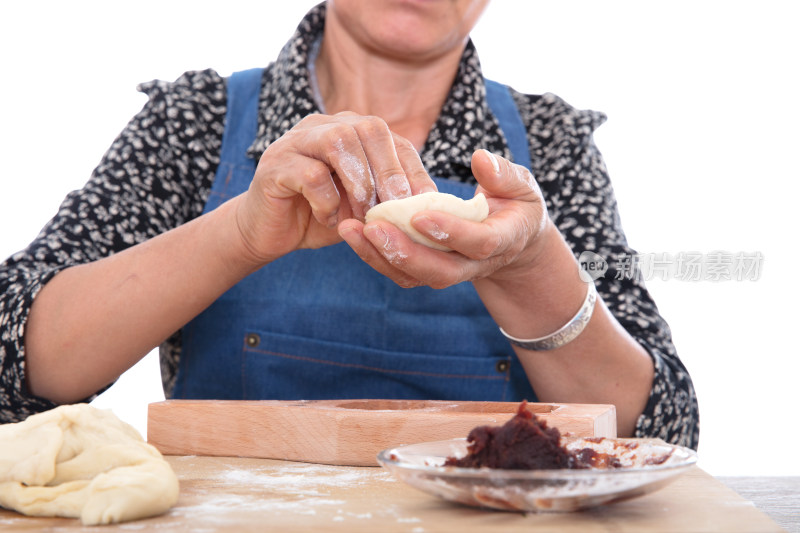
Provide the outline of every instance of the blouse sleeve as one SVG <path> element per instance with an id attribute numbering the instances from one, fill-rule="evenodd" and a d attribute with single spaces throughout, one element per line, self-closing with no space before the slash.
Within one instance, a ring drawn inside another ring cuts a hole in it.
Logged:
<path id="1" fill-rule="evenodd" d="M 68 195 L 57 212 L 28 247 L 0 264 L 0 423 L 19 421 L 34 413 L 54 407 L 51 402 L 31 395 L 26 386 L 24 342 L 25 326 L 34 299 L 41 288 L 58 272 L 68 267 L 101 259 L 183 224 L 201 213 L 219 161 L 218 156 L 224 125 L 225 103 L 225 80 L 211 70 L 186 73 L 173 83 L 152 82 L 139 86 L 149 97 L 148 103 L 130 122 L 110 147 L 84 187 Z"/>
<path id="2" fill-rule="evenodd" d="M 550 215 L 578 258 L 584 251 L 597 254 L 607 261 L 608 270 L 595 282 L 599 293 L 609 309 L 619 322 L 648 352 L 654 363 L 655 374 L 648 402 L 636 425 L 635 436 L 657 438 L 696 449 L 699 439 L 699 414 L 697 400 L 692 381 L 674 346 L 669 328 L 633 265 L 636 260 L 636 251 L 629 246 L 623 231 L 612 186 L 601 155 L 594 143 L 592 133 L 606 118 L 598 112 L 576 110 L 554 95 L 547 94 L 537 98 L 515 94 L 515 99 L 528 120 L 533 172 L 543 191 Z"/>

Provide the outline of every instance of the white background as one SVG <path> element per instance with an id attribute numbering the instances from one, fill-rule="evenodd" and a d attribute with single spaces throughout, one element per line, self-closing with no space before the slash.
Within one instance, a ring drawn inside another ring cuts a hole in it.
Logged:
<path id="1" fill-rule="evenodd" d="M 629 240 L 641 253 L 695 251 L 762 252 L 764 259 L 759 280 L 714 282 L 650 281 L 649 286 L 671 327 L 678 350 L 694 378 L 701 406 L 701 465 L 712 474 L 800 474 L 800 464 L 783 453 L 797 444 L 798 312 L 796 210 L 800 114 L 797 53 L 800 48 L 798 7 L 795 2 L 677 1 L 662 3 L 631 1 L 603 2 L 562 0 L 558 2 L 494 0 L 473 35 L 487 75 L 530 93 L 555 92 L 577 107 L 604 110 L 610 118 L 595 134 L 614 182 Z M 226 75 L 235 70 L 264 65 L 273 59 L 313 1 L 282 2 L 120 0 L 4 2 L 0 4 L 0 257 L 24 247 L 53 214 L 67 191 L 81 187 L 113 138 L 145 102 L 135 84 L 155 78 L 173 80 L 185 70 L 211 67 Z M 145 432 L 147 402 L 163 398 L 153 353 L 97 401 Z"/>

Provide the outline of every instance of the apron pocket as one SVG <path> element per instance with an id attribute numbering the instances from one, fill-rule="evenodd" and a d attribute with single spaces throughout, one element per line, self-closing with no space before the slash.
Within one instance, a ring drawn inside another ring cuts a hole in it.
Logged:
<path id="1" fill-rule="evenodd" d="M 381 398 L 386 399 L 427 399 L 505 401 L 509 382 L 509 360 L 501 357 L 471 357 L 378 350 L 360 346 L 248 329 L 243 336 L 243 387 L 245 399 L 269 399 L 290 400 Z"/>

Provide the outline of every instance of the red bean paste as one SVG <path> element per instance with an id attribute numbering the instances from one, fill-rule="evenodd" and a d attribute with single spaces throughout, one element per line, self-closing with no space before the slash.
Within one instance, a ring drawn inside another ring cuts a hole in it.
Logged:
<path id="1" fill-rule="evenodd" d="M 468 436 L 468 454 L 462 458 L 450 457 L 446 459 L 445 466 L 472 468 L 512 469 L 516 470 L 583 469 L 592 467 L 603 468 L 614 468 L 620 466 L 617 458 L 586 448 L 573 453 L 560 445 L 560 431 L 556 428 L 547 426 L 546 422 L 537 418 L 527 407 L 527 402 L 523 401 L 520 405 L 517 414 L 502 426 L 480 426 L 473 429 Z"/>

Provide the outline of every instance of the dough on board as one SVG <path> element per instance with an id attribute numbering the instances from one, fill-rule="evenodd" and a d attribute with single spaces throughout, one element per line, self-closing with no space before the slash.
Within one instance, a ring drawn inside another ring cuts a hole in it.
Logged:
<path id="1" fill-rule="evenodd" d="M 446 212 L 471 221 L 480 222 L 487 218 L 489 210 L 488 203 L 484 195 L 480 193 L 468 201 L 450 194 L 437 192 L 428 192 L 401 199 L 385 201 L 371 208 L 366 214 L 365 219 L 367 223 L 373 220 L 385 220 L 394 224 L 416 242 L 443 251 L 450 251 L 451 249 L 429 239 L 412 227 L 410 220 L 416 213 L 427 210 L 432 210 Z"/>
<path id="2" fill-rule="evenodd" d="M 86 404 L 64 405 L 32 416 L 23 422 L 0 425 L 0 506 L 32 516 L 52 516 L 80 518 L 84 525 L 107 524 L 148 517 L 166 512 L 178 499 L 179 486 L 177 478 L 170 466 L 153 446 L 146 443 L 134 428 L 116 417 L 111 411 L 97 409 Z"/>

